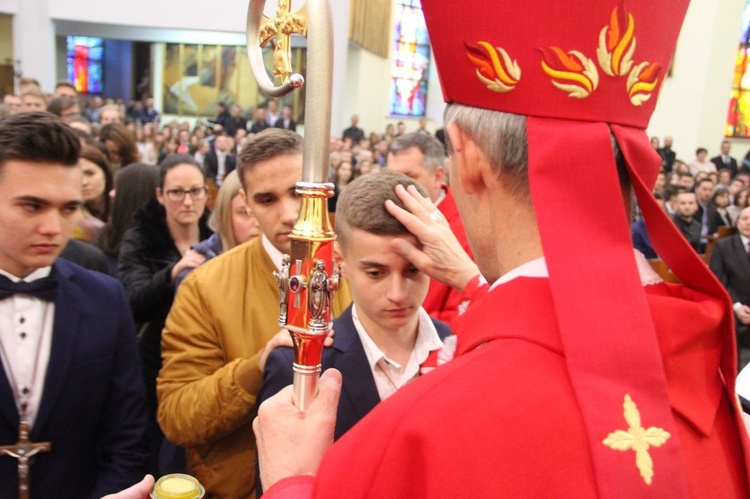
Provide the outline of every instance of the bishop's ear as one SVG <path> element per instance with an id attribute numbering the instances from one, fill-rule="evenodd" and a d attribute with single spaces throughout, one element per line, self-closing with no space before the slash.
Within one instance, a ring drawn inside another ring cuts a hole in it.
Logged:
<path id="1" fill-rule="evenodd" d="M 489 163 L 486 156 L 471 136 L 461 129 L 454 123 L 448 123 L 445 129 L 451 142 L 453 153 L 450 158 L 451 164 L 451 182 L 459 182 L 461 186 L 452 186 L 461 188 L 468 194 L 475 194 L 484 187 L 485 177 Z"/>

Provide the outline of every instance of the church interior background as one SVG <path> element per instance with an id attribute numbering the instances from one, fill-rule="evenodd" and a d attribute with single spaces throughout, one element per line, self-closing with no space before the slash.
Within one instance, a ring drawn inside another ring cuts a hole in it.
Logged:
<path id="1" fill-rule="evenodd" d="M 21 75 L 37 78 L 45 90 L 52 90 L 56 81 L 66 79 L 75 83 L 83 95 L 130 100 L 146 93 L 154 97 L 155 103 L 166 119 L 192 120 L 215 115 L 215 102 L 237 103 L 249 114 L 267 98 L 258 91 L 247 62 L 244 28 L 247 0 L 227 0 L 218 5 L 192 0 L 133 0 L 124 5 L 93 0 L 0 0 L 0 92 L 12 91 Z M 359 115 L 361 128 L 382 133 L 387 124 L 405 121 L 408 130 L 416 129 L 418 119 L 426 118 L 430 131 L 440 127 L 444 105 L 432 58 L 419 0 L 332 0 L 334 15 L 334 104 L 331 133 L 339 135 L 354 113 Z M 649 132 L 656 136 L 672 135 L 681 158 L 690 161 L 696 147 L 707 147 L 712 154 L 725 136 L 732 140 L 732 155 L 744 156 L 750 146 L 750 70 L 747 63 L 750 44 L 750 0 L 692 0 Z M 305 39 L 292 37 L 292 57 L 296 68 L 304 69 Z M 293 93 L 283 102 L 291 105 L 299 121 L 303 121 L 304 93 Z M 274 14 L 271 5 L 266 6 L 267 14 Z"/>

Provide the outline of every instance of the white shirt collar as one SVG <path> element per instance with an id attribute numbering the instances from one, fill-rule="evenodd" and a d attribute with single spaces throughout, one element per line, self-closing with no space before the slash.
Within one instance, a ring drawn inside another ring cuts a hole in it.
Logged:
<path id="1" fill-rule="evenodd" d="M 549 274 L 544 256 L 525 263 L 506 273 L 493 283 L 491 289 L 508 282 L 519 277 L 536 278 L 548 278 Z M 657 284 L 663 281 L 653 269 L 643 254 L 639 250 L 634 250 L 634 254 L 641 281 L 643 285 Z"/>
<path id="2" fill-rule="evenodd" d="M 284 254 L 276 248 L 264 234 L 261 234 L 263 247 L 267 254 L 274 264 L 277 270 L 281 271 L 282 262 Z"/>
<path id="3" fill-rule="evenodd" d="M 495 287 L 520 277 L 541 278 L 548 278 L 549 275 L 546 263 L 544 256 L 525 263 L 515 268 L 504 274 L 493 283 L 490 289 L 494 289 Z"/>
<path id="4" fill-rule="evenodd" d="M 445 188 L 441 188 L 440 193 L 437 199 L 437 200 L 433 203 L 437 208 L 443 200 L 447 197 L 447 193 Z"/>
<path id="5" fill-rule="evenodd" d="M 4 275 L 14 282 L 18 282 L 22 281 L 29 282 L 49 276 L 51 272 L 52 266 L 45 266 L 47 267 L 42 267 L 35 270 L 26 276 L 22 278 L 16 276 L 0 268 L 0 274 Z"/>
<path id="6" fill-rule="evenodd" d="M 432 321 L 426 311 L 421 306 L 418 312 L 419 317 L 416 341 L 410 358 L 406 366 L 402 366 L 387 357 L 367 333 L 359 319 L 356 307 L 353 303 L 352 308 L 352 317 L 354 325 L 363 347 L 381 399 L 383 400 L 414 378 L 419 374 L 420 365 L 425 362 L 432 351 L 441 349 L 443 344 Z M 397 373 L 401 376 L 398 380 L 392 376 Z"/>
<path id="7" fill-rule="evenodd" d="M 750 239 L 740 234 L 740 238 L 742 242 L 742 243 L 746 253 L 747 252 L 749 251 L 748 244 L 750 243 Z"/>

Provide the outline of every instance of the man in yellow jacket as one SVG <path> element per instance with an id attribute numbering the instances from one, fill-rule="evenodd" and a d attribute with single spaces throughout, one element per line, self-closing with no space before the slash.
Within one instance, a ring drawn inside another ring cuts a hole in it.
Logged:
<path id="1" fill-rule="evenodd" d="M 279 331 L 278 320 L 279 308 L 277 283 L 272 273 L 280 269 L 283 254 L 290 253 L 290 234 L 298 216 L 301 200 L 295 195 L 295 184 L 302 176 L 302 139 L 297 133 L 278 129 L 270 129 L 257 135 L 243 148 L 238 167 L 247 203 L 257 218 L 263 236 L 237 247 L 206 263 L 190 274 L 181 285 L 162 334 L 163 365 L 157 383 L 159 403 L 158 421 L 168 439 L 187 449 L 188 471 L 197 477 L 214 498 L 235 498 L 253 497 L 255 444 L 251 425 L 256 396 L 263 379 L 263 369 L 268 352 L 290 337 L 286 331 Z M 334 316 L 340 315 L 352 301 L 348 286 L 345 282 L 335 296 L 332 307 Z"/>

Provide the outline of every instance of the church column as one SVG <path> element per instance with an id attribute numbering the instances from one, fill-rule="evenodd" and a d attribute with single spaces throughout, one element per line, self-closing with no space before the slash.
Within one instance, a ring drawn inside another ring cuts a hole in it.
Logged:
<path id="1" fill-rule="evenodd" d="M 18 3 L 18 9 L 13 20 L 13 38 L 15 59 L 21 59 L 21 70 L 24 77 L 36 78 L 41 84 L 43 91 L 50 92 L 54 90 L 55 78 L 55 53 L 54 30 L 53 22 L 49 15 L 49 0 L 23 0 Z"/>

